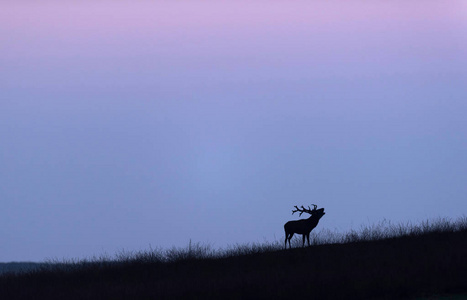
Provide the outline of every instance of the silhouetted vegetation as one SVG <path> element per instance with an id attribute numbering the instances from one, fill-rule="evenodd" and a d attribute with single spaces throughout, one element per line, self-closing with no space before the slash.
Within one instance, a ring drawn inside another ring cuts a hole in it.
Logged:
<path id="1" fill-rule="evenodd" d="M 39 269 L 23 273 L 8 273 L 0 276 L 0 299 L 177 299 L 181 298 L 200 299 L 212 298 L 219 299 L 275 299 L 297 297 L 305 299 L 385 299 L 429 297 L 436 295 L 467 294 L 467 217 L 454 222 L 444 219 L 418 224 L 393 225 L 386 221 L 379 224 L 342 234 L 326 230 L 312 234 L 313 246 L 304 248 L 300 247 L 283 251 L 283 242 L 232 246 L 223 250 L 217 250 L 195 243 L 184 249 L 152 249 L 142 252 L 122 252 L 111 258 L 106 256 L 84 260 L 64 262 L 50 262 Z M 296 238 L 295 246 L 302 243 Z"/>

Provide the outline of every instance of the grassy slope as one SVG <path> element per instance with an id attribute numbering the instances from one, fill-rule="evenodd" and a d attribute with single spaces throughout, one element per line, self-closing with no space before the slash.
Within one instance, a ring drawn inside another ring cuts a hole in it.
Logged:
<path id="1" fill-rule="evenodd" d="M 447 226 L 441 230 L 435 228 L 398 237 L 385 238 L 378 240 L 365 240 L 355 237 L 353 241 L 341 244 L 327 244 L 289 250 L 240 248 L 229 256 L 201 258 L 203 253 L 192 256 L 183 251 L 169 262 L 163 260 L 159 254 L 149 253 L 117 262 L 78 263 L 74 265 L 24 274 L 0 276 L 0 295 L 4 295 L 5 299 L 105 299 L 217 298 L 245 299 L 302 297 L 312 299 L 416 298 L 439 294 L 467 293 L 467 231 L 464 225 L 461 229 L 453 230 Z"/>

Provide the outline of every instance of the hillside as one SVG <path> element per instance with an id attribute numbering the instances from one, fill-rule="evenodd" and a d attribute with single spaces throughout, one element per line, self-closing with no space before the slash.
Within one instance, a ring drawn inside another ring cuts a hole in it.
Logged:
<path id="1" fill-rule="evenodd" d="M 186 250 L 162 252 L 156 251 L 141 253 L 111 261 L 80 262 L 61 265 L 21 274 L 7 274 L 0 276 L 0 294 L 6 299 L 162 299 L 166 298 L 211 299 L 275 299 L 297 297 L 309 299 L 386 299 L 428 297 L 439 295 L 467 294 L 467 226 L 464 218 L 460 223 L 439 222 L 434 225 L 405 228 L 399 227 L 399 233 L 394 226 L 389 234 L 384 230 L 353 232 L 345 235 L 340 243 L 326 243 L 304 248 L 285 250 L 280 249 L 280 244 L 260 246 L 240 246 L 235 250 L 215 255 L 199 245 L 191 246 Z"/>
<path id="2" fill-rule="evenodd" d="M 12 272 L 16 273 L 17 272 L 25 272 L 36 269 L 39 269 L 43 264 L 39 263 L 29 262 L 11 262 L 9 263 L 0 263 L 0 274 L 5 273 Z"/>

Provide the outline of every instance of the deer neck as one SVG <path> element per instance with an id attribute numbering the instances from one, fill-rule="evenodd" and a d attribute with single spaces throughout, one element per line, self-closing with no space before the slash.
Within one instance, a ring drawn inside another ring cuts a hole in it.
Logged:
<path id="1" fill-rule="evenodd" d="M 311 215 L 307 220 L 309 223 L 316 223 L 318 222 L 320 218 L 319 218 L 316 216 Z"/>

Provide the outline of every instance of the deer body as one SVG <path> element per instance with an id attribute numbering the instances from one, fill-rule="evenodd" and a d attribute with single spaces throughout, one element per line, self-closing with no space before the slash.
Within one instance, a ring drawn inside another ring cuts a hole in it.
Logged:
<path id="1" fill-rule="evenodd" d="M 308 219 L 304 219 L 293 221 L 288 222 L 284 225 L 285 235 L 285 249 L 287 246 L 287 240 L 289 243 L 289 248 L 291 248 L 291 244 L 290 241 L 294 234 L 301 234 L 303 238 L 303 247 L 305 243 L 305 237 L 307 240 L 308 246 L 310 246 L 309 236 L 311 231 L 317 226 L 320 219 L 324 214 L 324 208 L 317 209 L 315 204 L 313 210 L 304 208 L 300 209 L 296 206 L 296 210 L 291 213 L 300 212 L 300 216 L 304 212 L 311 214 Z"/>

